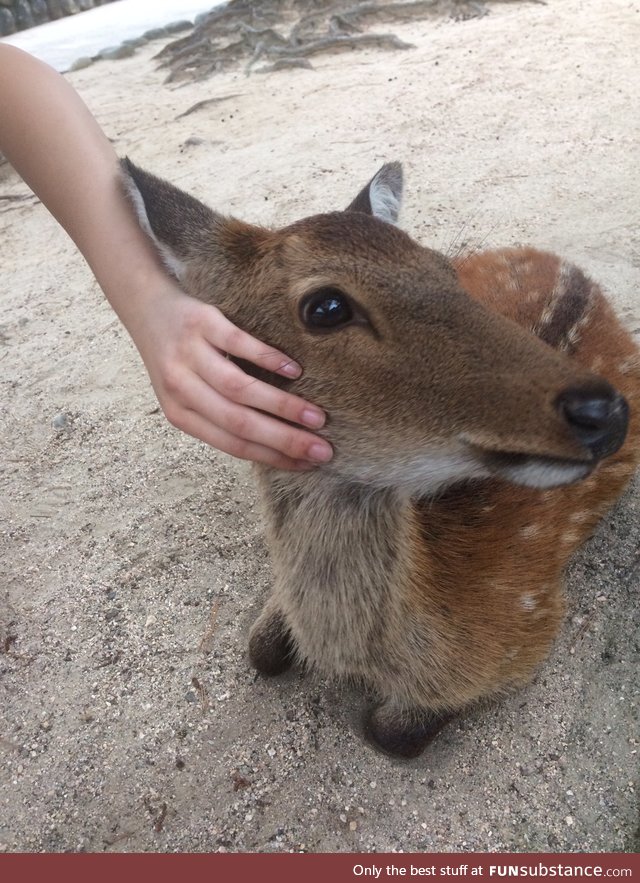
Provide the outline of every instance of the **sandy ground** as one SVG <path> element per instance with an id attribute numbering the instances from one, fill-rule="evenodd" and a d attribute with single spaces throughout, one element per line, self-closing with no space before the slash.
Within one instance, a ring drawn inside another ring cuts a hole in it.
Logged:
<path id="1" fill-rule="evenodd" d="M 2 255 L 0 361 L 2 440 L 1 462 L 0 715 L 0 845 L 3 850 L 217 851 L 638 850 L 638 710 L 640 485 L 637 481 L 569 571 L 569 619 L 551 658 L 528 689 L 451 727 L 415 763 L 392 762 L 367 748 L 356 731 L 361 699 L 343 688 L 293 674 L 272 682 L 256 679 L 245 658 L 247 631 L 269 586 L 269 563 L 250 469 L 173 430 L 161 415 L 136 352 L 76 251 L 42 206 L 28 201 L 1 205 Z M 315 59 L 316 71 L 298 70 L 248 78 L 238 72 L 170 91 L 150 59 L 158 44 L 125 61 L 101 63 L 70 77 L 122 153 L 200 195 L 218 208 L 261 223 L 280 223 L 344 205 L 384 159 L 403 159 L 408 179 L 404 226 L 424 242 L 446 250 L 466 243 L 532 243 L 572 257 L 609 288 L 625 321 L 640 335 L 637 146 L 640 122 L 637 106 L 638 3 L 627 0 L 551 0 L 546 4 L 498 4 L 487 18 L 392 27 L 417 48 L 392 54 L 375 50 Z M 217 107 L 176 120 L 177 114 L 201 99 L 227 95 Z M 6 167 L 0 193 L 25 194 L 25 187 Z"/>

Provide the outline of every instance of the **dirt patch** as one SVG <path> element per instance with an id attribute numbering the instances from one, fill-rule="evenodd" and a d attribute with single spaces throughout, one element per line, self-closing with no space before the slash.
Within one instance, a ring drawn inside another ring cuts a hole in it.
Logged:
<path id="1" fill-rule="evenodd" d="M 370 751 L 357 734 L 361 699 L 343 688 L 294 673 L 270 683 L 256 678 L 246 661 L 246 633 L 269 587 L 270 571 L 250 469 L 172 430 L 160 414 L 137 354 L 65 235 L 35 200 L 2 200 L 0 212 L 3 259 L 0 329 L 1 486 L 0 703 L 0 843 L 5 850 L 638 851 L 638 718 L 640 486 L 637 480 L 571 568 L 568 577 L 569 616 L 552 656 L 529 688 L 448 728 L 419 761 L 397 764 Z M 403 226 L 422 241 L 447 251 L 463 243 L 492 245 L 528 242 L 572 258 L 607 287 L 630 329 L 640 334 L 638 206 L 636 87 L 637 3 L 551 0 L 546 4 L 489 4 L 492 15 L 460 21 L 394 23 L 393 32 L 415 49 L 395 54 L 374 49 L 314 58 L 314 67 L 247 78 L 240 69 L 167 89 L 152 57 L 157 45 L 121 62 L 104 62 L 70 76 L 120 151 L 219 208 L 258 223 L 277 224 L 345 205 L 384 160 L 402 159 L 408 178 Z M 2 170 L 1 194 L 23 196 L 28 190 L 10 171 Z M 187 116 L 179 115 L 198 102 L 223 99 Z"/>

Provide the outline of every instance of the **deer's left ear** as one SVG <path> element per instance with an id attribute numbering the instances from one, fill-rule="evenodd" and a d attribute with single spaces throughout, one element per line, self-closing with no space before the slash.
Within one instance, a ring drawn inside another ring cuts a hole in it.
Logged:
<path id="1" fill-rule="evenodd" d="M 384 165 L 344 211 L 366 213 L 388 223 L 395 224 L 397 221 L 401 205 L 403 186 L 403 176 L 402 167 L 399 162 L 393 162 Z"/>
<path id="2" fill-rule="evenodd" d="M 122 185 L 135 210 L 141 227 L 154 242 L 163 261 L 171 273 L 179 280 L 183 280 L 189 259 L 201 255 L 204 250 L 214 248 L 225 225 L 225 219 L 195 198 L 167 182 L 139 168 L 127 158 L 120 161 Z"/>

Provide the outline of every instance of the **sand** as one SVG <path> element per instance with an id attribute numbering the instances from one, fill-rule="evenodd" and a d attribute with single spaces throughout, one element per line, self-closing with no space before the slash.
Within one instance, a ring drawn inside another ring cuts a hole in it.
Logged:
<path id="1" fill-rule="evenodd" d="M 2 254 L 0 365 L 2 435 L 0 641 L 0 849 L 34 851 L 619 851 L 640 849 L 637 801 L 640 485 L 637 480 L 569 570 L 567 622 L 550 658 L 528 689 L 449 726 L 421 758 L 410 763 L 392 762 L 364 744 L 357 730 L 362 699 L 345 688 L 296 673 L 269 682 L 255 677 L 246 659 L 246 633 L 269 587 L 270 569 L 251 469 L 172 429 L 159 411 L 140 358 L 73 245 L 42 206 L 28 199 L 0 202 Z M 629 0 L 550 0 L 546 3 L 495 4 L 486 18 L 393 25 L 393 31 L 416 48 L 403 52 L 363 51 L 315 58 L 314 68 L 247 77 L 240 71 L 169 89 L 151 58 L 161 44 L 147 46 L 130 59 L 99 63 L 69 76 L 122 154 L 195 193 L 218 209 L 264 224 L 282 224 L 312 213 L 344 206 L 384 160 L 402 159 L 408 180 L 403 226 L 421 241 L 447 251 L 462 245 L 532 243 L 575 260 L 608 288 L 626 324 L 640 335 L 637 146 L 640 124 L 637 108 L 638 4 Z M 26 195 L 26 186 L 5 166 L 0 194 Z M 225 96 L 227 100 L 176 121 L 178 114 L 202 99 Z"/>

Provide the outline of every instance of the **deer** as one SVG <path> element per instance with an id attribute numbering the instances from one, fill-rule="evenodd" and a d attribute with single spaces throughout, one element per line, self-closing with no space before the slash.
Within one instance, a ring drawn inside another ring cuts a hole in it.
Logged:
<path id="1" fill-rule="evenodd" d="M 214 304 L 234 323 L 295 359 L 305 369 L 301 378 L 292 381 L 243 363 L 252 375 L 289 389 L 322 407 L 329 417 L 321 433 L 334 447 L 332 461 L 308 472 L 288 472 L 261 465 L 256 466 L 272 563 L 273 588 L 249 634 L 249 662 L 264 676 L 276 676 L 294 665 L 351 683 L 368 697 L 362 733 L 375 748 L 396 758 L 415 758 L 452 718 L 528 684 L 549 653 L 565 614 L 563 575 L 567 562 L 626 488 L 640 459 L 640 352 L 599 286 L 569 261 L 529 247 L 511 247 L 447 256 L 418 243 L 397 226 L 403 188 L 402 168 L 397 162 L 384 165 L 344 210 L 315 215 L 274 230 L 222 216 L 192 196 L 136 166 L 128 158 L 121 161 L 123 185 L 142 225 L 169 269 L 192 296 Z"/>

